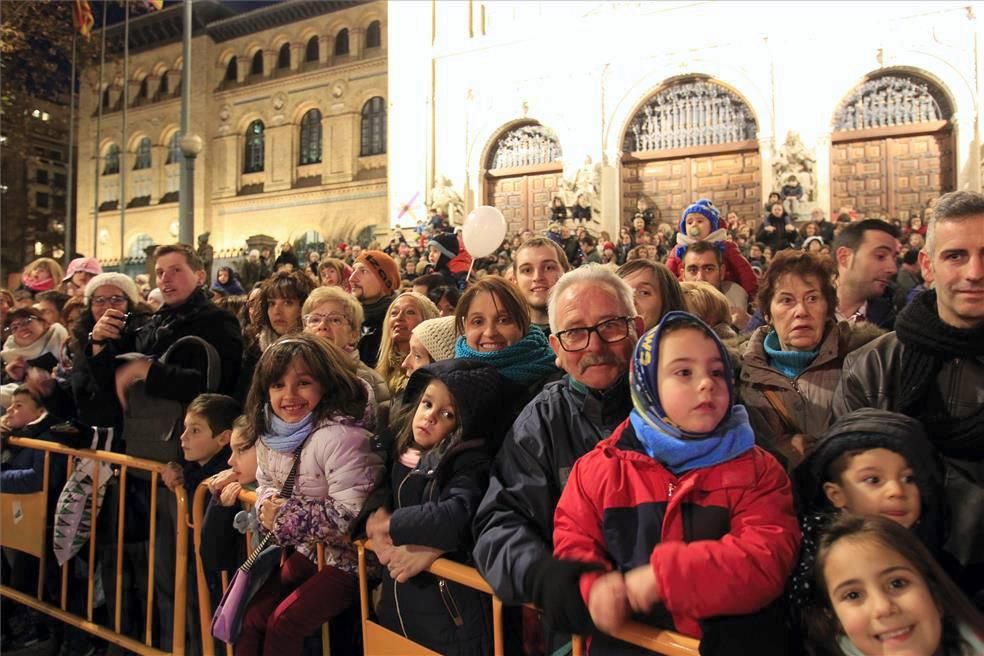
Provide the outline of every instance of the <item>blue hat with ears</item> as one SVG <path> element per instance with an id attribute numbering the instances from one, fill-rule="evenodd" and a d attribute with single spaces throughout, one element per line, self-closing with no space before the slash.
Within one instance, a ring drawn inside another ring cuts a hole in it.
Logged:
<path id="1" fill-rule="evenodd" d="M 709 326 L 697 317 L 689 313 L 681 311 L 671 311 L 664 316 L 658 325 L 645 332 L 636 344 L 631 362 L 630 375 L 630 383 L 633 406 L 640 415 L 645 417 L 654 415 L 663 421 L 667 416 L 659 398 L 658 383 L 659 348 L 663 332 L 669 327 L 682 323 L 701 331 L 714 342 L 720 354 L 729 393 L 729 410 L 722 418 L 720 425 L 726 423 L 731 417 L 733 408 L 736 401 L 733 380 L 733 371 L 730 356 L 720 339 Z"/>
<path id="2" fill-rule="evenodd" d="M 720 213 L 711 200 L 707 199 L 700 199 L 686 208 L 682 213 L 680 222 L 678 228 L 679 232 L 686 235 L 686 217 L 691 214 L 698 214 L 708 219 L 711 226 L 711 232 L 718 230 L 720 226 Z"/>

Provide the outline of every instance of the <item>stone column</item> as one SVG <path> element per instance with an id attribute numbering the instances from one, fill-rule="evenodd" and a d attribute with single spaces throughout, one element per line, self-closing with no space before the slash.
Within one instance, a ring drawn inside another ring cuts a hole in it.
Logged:
<path id="1" fill-rule="evenodd" d="M 332 65 L 334 58 L 333 54 L 334 42 L 334 38 L 330 35 L 319 35 L 319 61 L 322 66 L 328 66 Z"/>
<path id="2" fill-rule="evenodd" d="M 323 167 L 322 183 L 344 182 L 352 180 L 357 169 L 357 161 L 360 145 L 359 140 L 360 114 L 354 111 L 343 112 L 344 106 L 339 106 L 330 108 L 330 113 L 323 120 L 323 142 L 330 145 L 323 155 Z"/>
<path id="3" fill-rule="evenodd" d="M 228 132 L 214 138 L 212 142 L 212 147 L 209 154 L 211 159 L 210 166 L 213 183 L 212 198 L 226 198 L 236 196 L 238 191 L 238 182 L 242 167 L 239 154 L 242 149 L 242 141 L 240 135 L 232 132 Z"/>
<path id="4" fill-rule="evenodd" d="M 166 176 L 165 164 L 168 150 L 166 145 L 158 144 L 154 144 L 151 148 L 152 161 L 150 195 L 150 205 L 157 205 L 164 191 Z"/>
<path id="5" fill-rule="evenodd" d="M 291 43 L 290 48 L 291 54 L 290 71 L 297 72 L 301 66 L 305 52 L 306 44 L 302 43 Z"/>
<path id="6" fill-rule="evenodd" d="M 265 167 L 264 192 L 291 189 L 294 166 L 294 158 L 292 154 L 292 131 L 294 126 L 290 124 L 266 127 L 265 133 L 266 165 Z"/>
<path id="7" fill-rule="evenodd" d="M 355 59 L 362 59 L 365 49 L 365 31 L 362 27 L 350 29 L 350 55 Z"/>
<path id="8" fill-rule="evenodd" d="M 816 140 L 815 154 L 814 181 L 815 186 L 814 199 L 815 206 L 821 209 L 831 222 L 837 217 L 832 216 L 830 179 L 832 171 L 831 155 L 832 133 L 827 131 Z"/>
<path id="9" fill-rule="evenodd" d="M 767 199 L 769 194 L 779 190 L 774 185 L 772 166 L 774 157 L 775 141 L 774 137 L 770 136 L 764 137 L 760 136 L 758 140 L 759 146 L 760 161 L 761 187 L 760 207 Z M 756 216 L 756 221 L 761 217 Z"/>
<path id="10" fill-rule="evenodd" d="M 251 64 L 251 58 L 241 56 L 237 58 L 237 82 L 241 83 L 248 77 Z"/>
<path id="11" fill-rule="evenodd" d="M 277 59 L 277 52 L 269 49 L 264 49 L 262 53 L 264 65 L 263 76 L 265 78 L 270 78 L 276 69 Z"/>

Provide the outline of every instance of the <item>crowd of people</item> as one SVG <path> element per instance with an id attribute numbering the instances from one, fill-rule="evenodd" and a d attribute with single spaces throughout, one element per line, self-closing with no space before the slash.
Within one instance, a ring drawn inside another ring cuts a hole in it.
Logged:
<path id="1" fill-rule="evenodd" d="M 612 636 L 630 619 L 700 638 L 700 654 L 980 654 L 984 648 L 984 230 L 984 194 L 959 190 L 942 196 L 906 226 L 842 209 L 834 222 L 816 212 L 799 226 L 777 193 L 760 220 L 743 219 L 699 198 L 672 224 L 658 222 L 643 200 L 616 240 L 560 213 L 541 235 L 528 230 L 507 238 L 496 254 L 475 260 L 443 217 L 370 247 L 337 243 L 298 259 L 291 246 L 249 252 L 239 266 L 220 266 L 213 278 L 194 249 L 178 243 L 155 250 L 153 278 L 104 271 L 93 258 L 32 261 L 15 291 L 1 290 L 3 434 L 98 447 L 167 463 L 157 485 L 191 494 L 204 482 L 211 492 L 200 547 L 213 609 L 221 594 L 219 573 L 243 563 L 247 530 L 283 548 L 246 606 L 234 653 L 288 656 L 310 649 L 329 622 L 333 654 L 360 653 L 356 538 L 374 544 L 372 614 L 384 626 L 441 654 L 492 653 L 489 597 L 426 572 L 439 556 L 474 566 L 506 605 L 506 652 L 529 655 L 562 653 L 574 633 L 588 636 L 590 654 L 637 653 Z M 152 478 L 133 475 L 111 482 L 99 517 L 96 622 L 123 613 L 122 632 L 139 638 L 152 629 L 161 650 L 171 650 L 177 511 L 174 495 L 151 491 Z M 87 655 L 107 647 L 79 631 L 39 621 L 33 612 L 4 600 L 3 653 L 26 653 L 60 639 L 61 653 Z M 42 490 L 44 456 L 4 443 L 3 494 L 26 494 Z M 3 581 L 30 593 L 37 587 L 38 560 L 5 548 Z M 81 555 L 69 561 L 69 612 L 83 612 L 89 570 Z M 197 593 L 189 583 L 186 654 L 199 653 Z M 48 508 L 53 508 L 68 474 L 64 457 L 51 457 Z M 144 627 L 148 559 L 154 564 L 152 627 Z M 251 516 L 239 513 L 241 490 L 257 492 Z M 121 599 L 116 599 L 117 537 L 123 540 Z M 48 573 L 46 595 L 57 600 L 58 573 Z M 151 550 L 146 527 L 155 519 L 157 540 Z M 323 545 L 325 568 L 316 567 L 316 546 Z M 126 523 L 115 522 L 124 495 Z"/>

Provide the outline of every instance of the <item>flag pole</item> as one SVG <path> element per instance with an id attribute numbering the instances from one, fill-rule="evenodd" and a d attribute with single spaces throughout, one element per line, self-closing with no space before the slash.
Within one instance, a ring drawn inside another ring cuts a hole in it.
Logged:
<path id="1" fill-rule="evenodd" d="M 191 62 L 192 52 L 193 14 L 192 0 L 184 0 L 183 16 L 182 63 L 181 82 L 182 86 L 180 118 L 181 139 L 183 140 L 190 135 Z M 179 188 L 179 242 L 194 245 L 194 175 L 193 160 L 189 159 L 189 154 L 182 148 Z"/>
<path id="2" fill-rule="evenodd" d="M 78 30 L 73 30 L 72 51 L 70 105 L 68 157 L 66 214 L 64 228 L 64 261 L 67 268 L 74 252 L 75 229 L 74 202 L 75 171 L 74 160 L 76 92 L 76 63 Z"/>
<path id="3" fill-rule="evenodd" d="M 125 11 L 124 26 L 124 55 L 122 125 L 122 143 L 120 169 L 120 226 L 119 243 L 120 247 L 119 262 L 119 272 L 123 273 L 125 217 L 127 201 L 126 175 L 128 164 L 125 156 L 128 152 L 128 120 L 129 88 L 130 84 L 129 73 L 129 12 L 130 4 L 129 0 L 124 0 Z"/>
<path id="4" fill-rule="evenodd" d="M 106 38 L 107 3 L 103 1 L 103 10 L 101 34 L 101 47 L 98 92 L 98 108 L 96 128 L 96 138 L 94 162 L 95 170 L 94 179 L 94 205 L 93 226 L 92 257 L 97 258 L 98 240 L 98 228 L 100 176 L 100 159 L 101 127 L 103 112 L 103 95 L 105 91 L 102 87 L 103 85 L 105 58 Z"/>

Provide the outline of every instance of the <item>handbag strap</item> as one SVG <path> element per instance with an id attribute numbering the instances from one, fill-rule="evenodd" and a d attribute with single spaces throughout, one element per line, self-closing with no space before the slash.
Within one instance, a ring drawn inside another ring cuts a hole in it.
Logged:
<path id="1" fill-rule="evenodd" d="M 290 498 L 293 494 L 294 487 L 299 467 L 302 450 L 307 440 L 307 438 L 296 447 L 293 453 L 293 463 L 281 489 L 280 497 L 285 498 Z M 273 536 L 273 532 L 267 532 L 260 541 L 246 560 L 239 569 L 244 572 L 249 572 L 262 552 L 269 546 Z"/>
<path id="2" fill-rule="evenodd" d="M 775 390 L 767 389 L 762 392 L 767 401 L 778 416 L 787 431 L 791 434 L 797 434 L 802 432 L 797 426 L 795 421 L 792 418 L 778 394 Z"/>

